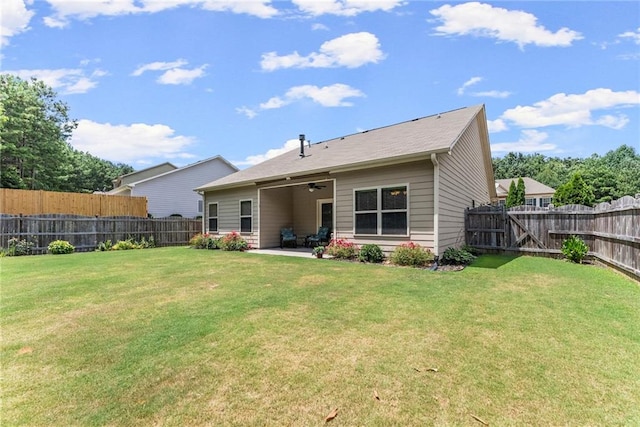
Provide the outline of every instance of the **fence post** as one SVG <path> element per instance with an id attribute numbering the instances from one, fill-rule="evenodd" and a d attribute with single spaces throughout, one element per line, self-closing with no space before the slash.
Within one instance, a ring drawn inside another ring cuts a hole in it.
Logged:
<path id="1" fill-rule="evenodd" d="M 510 227 L 510 223 L 507 210 L 506 205 L 503 205 L 501 215 L 504 230 L 502 246 L 503 249 L 506 249 L 511 246 L 510 240 L 511 238 Z"/>

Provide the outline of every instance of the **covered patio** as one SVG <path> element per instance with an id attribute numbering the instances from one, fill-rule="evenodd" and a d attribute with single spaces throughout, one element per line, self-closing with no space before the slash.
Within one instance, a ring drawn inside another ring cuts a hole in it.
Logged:
<path id="1" fill-rule="evenodd" d="M 264 187 L 259 190 L 260 206 L 260 239 L 258 247 L 262 250 L 274 248 L 280 249 L 280 229 L 285 228 L 291 228 L 296 236 L 297 249 L 306 250 L 307 255 L 311 253 L 311 248 L 306 248 L 306 238 L 317 233 L 320 226 L 328 227 L 333 231 L 334 217 L 334 180 L 301 181 L 282 186 Z M 295 248 L 286 247 L 287 251 Z"/>

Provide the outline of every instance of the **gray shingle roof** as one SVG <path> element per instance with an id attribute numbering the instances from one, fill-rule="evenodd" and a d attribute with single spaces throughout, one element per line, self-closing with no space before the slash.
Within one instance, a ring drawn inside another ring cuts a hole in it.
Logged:
<path id="1" fill-rule="evenodd" d="M 551 194 L 556 193 L 554 189 L 531 178 L 523 177 L 523 181 L 525 185 L 525 195 L 538 195 Z M 507 195 L 510 186 L 512 181 L 513 181 L 517 184 L 519 178 L 512 178 L 508 179 L 499 179 L 495 181 L 500 187 L 495 188 L 499 197 Z"/>
<path id="2" fill-rule="evenodd" d="M 268 160 L 196 188 L 199 191 L 248 185 L 256 182 L 340 170 L 347 170 L 363 166 L 406 161 L 439 152 L 448 152 L 462 133 L 477 115 L 484 109 L 484 105 L 477 105 L 421 118 L 317 143 L 304 147 L 305 157 L 300 157 L 300 149 L 292 150 Z"/>

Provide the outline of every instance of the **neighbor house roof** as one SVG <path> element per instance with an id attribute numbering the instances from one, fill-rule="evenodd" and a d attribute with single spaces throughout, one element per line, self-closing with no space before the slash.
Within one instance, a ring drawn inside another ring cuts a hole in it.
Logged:
<path id="1" fill-rule="evenodd" d="M 202 191 L 251 185 L 263 181 L 291 178 L 318 173 L 344 171 L 387 164 L 399 163 L 428 157 L 433 153 L 444 153 L 450 151 L 460 136 L 480 112 L 484 114 L 484 105 L 477 105 L 370 130 L 308 145 L 304 144 L 304 157 L 300 156 L 300 150 L 291 150 L 281 155 L 196 188 L 196 191 Z"/>
<path id="2" fill-rule="evenodd" d="M 553 195 L 556 190 L 531 178 L 522 177 L 525 187 L 525 195 Z M 508 179 L 500 179 L 496 180 L 496 192 L 498 197 L 506 197 L 507 195 L 512 181 L 517 184 L 519 178 L 512 178 Z"/>
<path id="3" fill-rule="evenodd" d="M 214 161 L 220 161 L 226 164 L 231 168 L 237 171 L 238 168 L 221 156 L 217 155 L 191 164 L 152 176 L 133 182 L 123 185 L 112 190 L 106 193 L 109 194 L 114 195 L 130 190 L 138 184 L 149 181 L 162 178 L 172 174 L 181 173 L 189 169 L 202 164 Z M 169 163 L 165 163 L 172 166 L 174 166 Z"/>

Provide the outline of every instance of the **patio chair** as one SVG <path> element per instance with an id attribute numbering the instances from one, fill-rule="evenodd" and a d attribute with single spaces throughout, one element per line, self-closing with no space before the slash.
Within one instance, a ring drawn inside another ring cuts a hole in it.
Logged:
<path id="1" fill-rule="evenodd" d="M 329 227 L 319 227 L 318 233 L 313 235 L 307 236 L 306 241 L 306 245 L 309 247 L 314 247 L 324 243 L 328 244 L 330 240 L 331 230 Z"/>
<path id="2" fill-rule="evenodd" d="M 280 248 L 282 248 L 286 245 L 288 244 L 292 244 L 294 248 L 297 248 L 297 235 L 294 233 L 292 228 L 282 228 L 280 232 Z"/>

